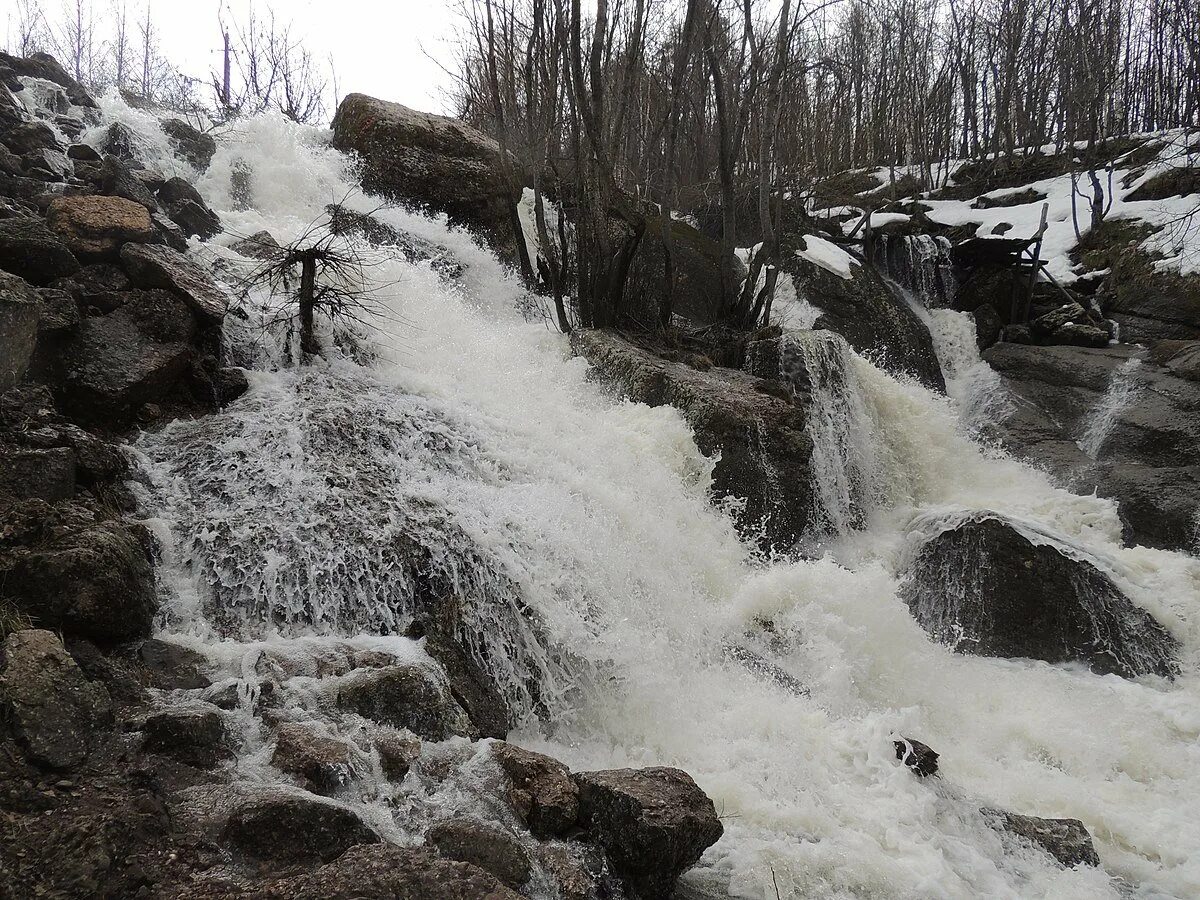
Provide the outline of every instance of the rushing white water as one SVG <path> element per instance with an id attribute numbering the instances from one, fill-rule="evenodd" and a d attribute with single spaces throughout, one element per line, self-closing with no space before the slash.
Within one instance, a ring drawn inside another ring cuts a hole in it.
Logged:
<path id="1" fill-rule="evenodd" d="M 1098 458 L 1105 442 L 1115 427 L 1119 416 L 1134 403 L 1143 386 L 1139 374 L 1142 359 L 1133 356 L 1120 365 L 1111 375 L 1106 391 L 1086 418 L 1082 437 L 1078 441 L 1079 448 L 1093 460 Z"/>
<path id="2" fill-rule="evenodd" d="M 561 336 L 524 319 L 524 291 L 490 254 L 436 220 L 384 209 L 382 219 L 448 249 L 465 266 L 461 283 L 446 281 L 431 265 L 390 258 L 376 273 L 387 312 L 366 340 L 373 356 L 362 364 L 340 357 L 302 372 L 264 362 L 247 395 L 208 421 L 180 422 L 139 442 L 147 515 L 164 543 L 165 631 L 203 650 L 229 679 L 248 680 L 268 669 L 283 680 L 292 716 L 313 718 L 331 729 L 354 727 L 328 717 L 339 657 L 376 646 L 421 661 L 419 643 L 377 635 L 404 618 L 406 582 L 384 566 L 399 540 L 420 544 L 469 590 L 487 599 L 477 623 L 496 630 L 499 676 L 527 714 L 514 739 L 580 767 L 665 763 L 686 769 L 715 800 L 727 831 L 686 880 L 701 895 L 754 898 L 945 897 L 1186 897 L 1200 894 L 1200 678 L 1200 565 L 1183 555 L 1119 546 L 1120 524 L 1110 501 L 1064 493 L 1028 467 L 982 450 L 965 435 L 953 401 L 883 373 L 840 342 L 814 336 L 806 346 L 839 366 L 828 382 L 858 443 L 838 449 L 843 427 L 814 431 L 836 483 L 839 458 L 866 473 L 855 517 L 824 559 L 760 561 L 706 496 L 711 469 L 676 411 L 614 401 L 594 385 Z M 1063 539 L 1093 560 L 1182 641 L 1181 677 L 1128 681 L 1040 663 L 957 656 L 926 638 L 895 593 L 908 553 L 951 518 L 987 508 Z M 370 210 L 377 202 L 354 193 L 347 165 L 319 132 L 264 117 L 243 123 L 227 137 L 199 187 L 231 232 L 293 238 L 332 201 Z M 988 827 L 978 810 L 983 804 L 1036 815 L 1079 817 L 1094 835 L 1104 868 L 1066 870 Z M 481 796 L 430 778 L 391 792 L 380 782 L 346 796 L 391 840 L 413 840 L 438 809 L 471 809 Z M 803 697 L 740 666 L 722 648 L 750 639 L 811 692 Z M 891 741 L 903 733 L 942 751 L 942 778 L 922 781 L 896 762 Z M 251 783 L 272 780 L 263 739 L 248 715 L 236 774 Z M 229 178 L 238 164 L 252 170 L 254 208 L 236 211 Z M 267 362 L 279 336 L 254 333 L 253 318 L 230 338 L 258 343 Z M 539 679 L 543 716 L 520 690 L 531 672 Z M 449 741 L 444 752 L 471 759 L 471 748 Z"/>

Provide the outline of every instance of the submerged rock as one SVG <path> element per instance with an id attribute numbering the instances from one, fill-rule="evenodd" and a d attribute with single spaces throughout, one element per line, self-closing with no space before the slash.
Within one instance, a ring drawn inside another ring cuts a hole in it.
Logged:
<path id="1" fill-rule="evenodd" d="M 110 698 L 103 686 L 89 682 L 57 637 L 49 631 L 30 629 L 11 633 L 4 641 L 0 672 L 0 704 L 18 741 L 31 760 L 52 769 L 69 769 L 81 763 L 95 743 L 95 732 L 110 720 L 111 714 Z"/>
<path id="2" fill-rule="evenodd" d="M 423 738 L 439 741 L 454 735 L 470 735 L 473 730 L 466 714 L 432 672 L 424 667 L 409 665 L 396 665 L 383 668 L 360 671 L 346 678 L 337 695 L 337 705 L 343 710 L 355 713 L 373 721 L 399 728 L 406 728 Z"/>
<path id="3" fill-rule="evenodd" d="M 1083 823 L 1075 819 L 1046 819 L 1016 814 L 996 809 L 986 808 L 981 811 L 998 827 L 1027 841 L 1047 853 L 1066 866 L 1073 867 L 1078 865 L 1099 866 L 1100 862 L 1089 833 Z"/>
<path id="4" fill-rule="evenodd" d="M 317 859 L 326 862 L 337 858 L 355 845 L 376 843 L 381 839 L 348 807 L 314 797 L 288 794 L 248 800 L 233 811 L 223 831 L 224 839 L 249 856 L 267 860 L 298 861 Z"/>
<path id="5" fill-rule="evenodd" d="M 205 134 L 180 119 L 168 118 L 159 123 L 176 153 L 200 173 L 207 169 L 216 150 L 216 141 L 211 135 Z"/>
<path id="6" fill-rule="evenodd" d="M 905 737 L 893 742 L 896 754 L 896 758 L 920 777 L 928 777 L 938 774 L 938 766 L 939 754 L 927 745 L 921 742 Z"/>
<path id="7" fill-rule="evenodd" d="M 1178 670 L 1174 659 L 1179 643 L 1144 610 L 1132 603 L 1103 572 L 1087 561 L 1072 558 L 1048 543 L 1035 543 L 1005 521 L 990 517 L 969 521 L 936 536 L 921 547 L 908 571 L 900 593 L 919 623 L 935 639 L 959 652 L 985 656 L 1038 659 L 1053 663 L 1084 661 L 1096 672 L 1117 674 L 1129 678 L 1147 674 L 1170 677 Z"/>
<path id="8" fill-rule="evenodd" d="M 580 823 L 590 840 L 603 847 L 616 872 L 642 900 L 664 900 L 672 895 L 678 877 L 698 861 L 703 852 L 724 833 L 712 802 L 685 772 L 670 767 L 587 772 L 574 775 L 580 790 Z"/>
<path id="9" fill-rule="evenodd" d="M 301 780 L 308 789 L 320 794 L 329 794 L 349 783 L 354 774 L 351 745 L 343 740 L 324 736 L 302 723 L 288 722 L 280 725 L 276 733 L 276 746 L 270 761 L 274 767 Z"/>

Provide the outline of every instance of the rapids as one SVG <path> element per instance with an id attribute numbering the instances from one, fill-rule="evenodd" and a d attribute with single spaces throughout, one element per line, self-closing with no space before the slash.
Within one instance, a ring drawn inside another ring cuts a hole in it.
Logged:
<path id="1" fill-rule="evenodd" d="M 290 657 L 298 672 L 285 683 L 288 704 L 314 720 L 324 715 L 319 659 L 350 647 L 383 646 L 421 660 L 421 644 L 399 636 L 412 589 L 386 552 L 399 539 L 420 544 L 447 576 L 482 600 L 470 625 L 489 638 L 492 672 L 524 719 L 512 739 L 580 768 L 664 764 L 686 769 L 715 801 L 726 833 L 680 886 L 686 896 L 746 898 L 1177 897 L 1200 896 L 1200 562 L 1186 555 L 1120 546 L 1120 524 L 1111 502 L 1056 489 L 1046 476 L 972 440 L 979 393 L 994 388 L 959 320 L 933 313 L 951 387 L 947 398 L 881 371 L 832 336 L 795 335 L 834 368 L 813 410 L 829 506 L 827 553 L 818 559 L 762 555 L 740 540 L 728 514 L 706 497 L 711 470 L 678 412 L 617 401 L 596 386 L 514 277 L 464 233 L 416 213 L 382 208 L 379 218 L 440 247 L 465 267 L 460 278 L 446 279 L 430 265 L 384 255 L 371 270 L 384 311 L 359 337 L 360 349 L 301 370 L 285 365 L 280 335 L 259 326 L 264 297 L 250 296 L 244 321 L 229 317 L 226 337 L 238 359 L 254 361 L 250 392 L 213 418 L 175 424 L 135 442 L 144 516 L 163 543 L 161 632 L 201 650 L 229 680 L 243 679 L 264 657 Z M 1132 682 L 1038 662 L 963 657 L 929 641 L 896 594 L 899 575 L 920 541 L 979 509 L 994 510 L 1094 561 L 1180 640 L 1182 673 L 1174 682 L 1148 677 Z M 264 116 L 243 122 L 227 135 L 198 187 L 230 232 L 215 245 L 267 228 L 282 243 L 297 237 L 332 201 L 371 211 L 379 202 L 357 192 L 350 162 L 328 146 L 328 133 Z M 988 827 L 979 807 L 1082 820 L 1093 835 L 1104 868 L 1066 870 Z M 414 841 L 432 805 L 471 808 L 471 793 L 389 794 L 381 781 L 350 802 L 393 841 Z M 722 653 L 730 641 L 748 641 L 811 690 L 801 697 L 746 670 Z M 920 781 L 894 759 L 892 740 L 903 733 L 942 752 L 942 777 Z M 234 776 L 252 783 L 276 779 L 246 712 L 246 743 Z M 102 105 L 167 155 L 153 120 L 110 97 Z M 237 166 L 251 171 L 252 206 L 239 210 L 229 180 Z M 203 249 L 233 272 L 246 263 L 221 245 Z"/>

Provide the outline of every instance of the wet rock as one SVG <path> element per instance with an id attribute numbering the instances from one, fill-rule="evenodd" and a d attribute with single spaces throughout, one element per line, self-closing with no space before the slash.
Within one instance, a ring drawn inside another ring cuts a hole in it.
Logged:
<path id="1" fill-rule="evenodd" d="M 0 75 L 6 74 L 38 78 L 54 83 L 64 88 L 66 96 L 72 105 L 81 107 L 96 108 L 96 103 L 79 82 L 69 76 L 63 67 L 49 54 L 39 52 L 23 58 L 0 52 Z"/>
<path id="2" fill-rule="evenodd" d="M 79 143 L 70 145 L 65 153 L 69 159 L 90 162 L 101 162 L 103 158 L 101 154 L 93 147 L 88 144 Z"/>
<path id="3" fill-rule="evenodd" d="M 63 352 L 61 382 L 57 391 L 60 404 L 79 418 L 112 426 L 130 422 L 142 404 L 160 402 L 174 391 L 189 372 L 195 353 L 191 342 L 195 333 L 195 323 L 187 305 L 175 295 L 165 290 L 131 292 L 129 301 L 108 316 L 88 317 Z"/>
<path id="4" fill-rule="evenodd" d="M 142 243 L 155 240 L 156 235 L 148 211 L 142 205 L 117 197 L 91 196 L 60 197 L 50 204 L 47 218 L 50 226 L 78 258 L 102 258 L 115 257 L 121 246 L 130 241 Z"/>
<path id="5" fill-rule="evenodd" d="M 575 826 L 579 817 L 579 789 L 566 766 L 553 758 L 501 741 L 495 741 L 490 745 L 492 755 L 509 780 L 506 798 L 512 809 L 537 838 L 546 839 L 563 835 Z"/>
<path id="6" fill-rule="evenodd" d="M 52 182 L 66 180 L 73 172 L 73 166 L 64 153 L 58 150 L 44 148 L 25 154 L 22 158 L 22 167 L 25 173 L 32 177 Z"/>
<path id="7" fill-rule="evenodd" d="M 221 232 L 221 223 L 219 217 L 206 206 L 187 200 L 181 200 L 170 204 L 167 208 L 169 217 L 180 229 L 185 236 L 197 236 L 204 240 L 210 238 Z"/>
<path id="8" fill-rule="evenodd" d="M 434 243 L 389 225 L 371 214 L 358 212 L 338 204 L 330 204 L 325 207 L 331 231 L 338 234 L 350 234 L 359 236 L 375 247 L 387 247 L 399 250 L 409 262 L 419 263 L 428 262 L 433 269 L 445 278 L 456 278 L 462 274 L 463 268 L 449 250 Z"/>
<path id="9" fill-rule="evenodd" d="M 52 128 L 43 121 L 36 120 L 0 131 L 0 140 L 14 153 L 21 157 L 45 149 L 58 151 L 62 149 Z"/>
<path id="10" fill-rule="evenodd" d="M 276 733 L 276 746 L 270 762 L 276 768 L 299 779 L 307 789 L 319 794 L 331 794 L 348 784 L 354 776 L 351 745 L 345 741 L 320 735 L 310 726 L 300 723 L 288 722 L 280 725 Z"/>
<path id="11" fill-rule="evenodd" d="M 198 315 L 209 321 L 221 321 L 228 306 L 228 297 L 202 266 L 170 247 L 151 245 L 128 244 L 121 250 L 121 258 L 133 282 L 145 287 L 169 288 L 179 292 Z"/>
<path id="12" fill-rule="evenodd" d="M 233 811 L 224 830 L 223 838 L 243 853 L 261 859 L 288 861 L 320 860 L 326 862 L 337 858 L 356 845 L 378 843 L 379 837 L 349 808 L 310 796 L 297 796 L 289 794 L 256 799 L 245 802 Z M 349 889 L 355 882 L 344 882 Z"/>
<path id="13" fill-rule="evenodd" d="M 212 136 L 201 132 L 180 119 L 170 118 L 160 122 L 161 127 L 176 153 L 200 173 L 206 171 L 216 150 L 216 142 Z"/>
<path id="14" fill-rule="evenodd" d="M 156 604 L 156 594 L 147 546 L 149 538 L 142 527 L 105 521 L 73 530 L 32 547 L 19 547 L 0 554 L 0 594 L 8 597 L 39 625 L 82 637 L 103 646 L 147 636 Z"/>
<path id="15" fill-rule="evenodd" d="M 939 754 L 927 745 L 919 741 L 905 737 L 893 742 L 896 754 L 896 758 L 920 777 L 928 777 L 938 774 L 938 764 Z"/>
<path id="16" fill-rule="evenodd" d="M 1108 346 L 1111 337 L 1109 331 L 1104 328 L 1088 323 L 1077 323 L 1071 322 L 1064 325 L 1055 331 L 1053 337 L 1055 342 L 1073 346 L 1102 348 Z"/>
<path id="17" fill-rule="evenodd" d="M 25 377 L 35 349 L 41 310 L 41 297 L 21 278 L 0 270 L 0 394 L 17 384 Z"/>
<path id="18" fill-rule="evenodd" d="M 1000 338 L 1003 331 L 1003 321 L 996 309 L 990 304 L 984 303 L 977 307 L 972 314 L 976 328 L 976 335 L 978 346 L 981 352 L 995 344 Z"/>
<path id="19" fill-rule="evenodd" d="M 1165 340 L 1156 342 L 1149 348 L 1151 358 L 1176 376 L 1191 381 L 1200 381 L 1200 341 Z"/>
<path id="20" fill-rule="evenodd" d="M 919 623 L 934 639 L 962 653 L 1010 658 L 1031 658 L 1053 663 L 1077 661 L 1088 663 L 1094 671 L 1130 677 L 1146 674 L 1173 676 L 1178 642 L 1144 610 L 1132 603 L 1103 572 L 1086 560 L 1074 559 L 1050 543 L 1035 543 L 1014 527 L 998 518 L 982 517 L 942 532 L 921 547 L 909 569 L 900 593 Z"/>
<path id="21" fill-rule="evenodd" d="M 152 212 L 158 209 L 157 203 L 152 193 L 126 163 L 114 156 L 105 156 L 105 159 L 99 173 L 100 179 L 99 186 L 103 194 L 123 198 L 142 205 Z"/>
<path id="22" fill-rule="evenodd" d="M 494 140 L 461 121 L 420 112 L 361 94 L 348 94 L 342 101 L 332 122 L 334 148 L 358 152 L 363 160 L 363 188 L 445 213 L 452 223 L 484 229 L 503 245 L 515 243 L 513 212 L 520 191 L 506 184 L 501 175 L 501 149 Z"/>
<path id="23" fill-rule="evenodd" d="M 497 826 L 466 820 L 451 820 L 436 824 L 426 833 L 426 843 L 435 848 L 442 857 L 477 866 L 511 887 L 518 889 L 529 880 L 531 873 L 531 862 L 528 854 L 515 838 Z"/>
<path id="24" fill-rule="evenodd" d="M 230 755 L 226 730 L 220 713 L 212 709 L 174 709 L 149 716 L 143 726 L 143 749 L 149 752 L 169 756 L 188 765 L 203 769 L 211 768 Z"/>
<path id="25" fill-rule="evenodd" d="M 100 149 L 104 155 L 110 155 L 128 163 L 139 161 L 139 155 L 137 151 L 139 140 L 129 127 L 120 122 L 112 122 L 105 131 L 100 141 Z"/>
<path id="26" fill-rule="evenodd" d="M 580 825 L 586 830 L 588 839 L 604 848 L 616 873 L 627 883 L 636 896 L 648 900 L 670 897 L 679 876 L 698 861 L 705 850 L 719 839 L 724 831 L 712 802 L 685 772 L 669 768 L 612 770 L 580 773 L 574 777 L 580 789 Z"/>
<path id="27" fill-rule="evenodd" d="M 1046 819 L 1016 814 L 996 809 L 985 808 L 982 812 L 1000 828 L 1026 840 L 1053 857 L 1065 866 L 1072 867 L 1079 865 L 1099 866 L 1100 862 L 1089 833 L 1083 823 L 1075 819 Z"/>
<path id="28" fill-rule="evenodd" d="M 39 312 L 37 330 L 39 336 L 57 337 L 72 331 L 80 324 L 81 317 L 78 305 L 75 298 L 67 292 L 53 288 L 39 288 L 37 292 L 39 297 Z"/>
<path id="29" fill-rule="evenodd" d="M 377 733 L 374 737 L 374 744 L 379 756 L 381 767 L 385 777 L 394 782 L 402 782 L 421 753 L 421 741 L 410 733 L 402 732 L 394 733 Z"/>
<path id="30" fill-rule="evenodd" d="M 185 690 L 202 689 L 210 686 L 211 680 L 203 673 L 208 663 L 203 655 L 185 646 L 156 638 L 152 638 L 142 642 L 137 651 L 138 660 L 148 675 L 154 687 L 167 690 Z"/>
<path id="31" fill-rule="evenodd" d="M 189 247 L 189 241 L 182 228 L 166 215 L 161 212 L 152 212 L 151 217 L 162 243 L 180 252 L 186 252 Z"/>
<path id="32" fill-rule="evenodd" d="M 128 290 L 132 287 L 128 277 L 120 267 L 107 263 L 96 263 L 84 267 L 68 278 L 59 279 L 53 282 L 51 287 L 68 292 L 84 307 L 90 307 L 105 313 L 112 312 L 129 300 Z"/>
<path id="33" fill-rule="evenodd" d="M 420 666 L 398 665 L 385 668 L 358 672 L 346 678 L 337 693 L 337 704 L 340 708 L 380 723 L 407 729 L 426 739 L 440 741 L 454 735 L 472 735 L 472 729 L 465 713 L 431 671 Z"/>
<path id="34" fill-rule="evenodd" d="M 766 546 L 792 547 L 805 531 L 812 507 L 809 472 L 812 448 L 802 405 L 759 390 L 760 379 L 740 371 L 716 366 L 704 372 L 681 362 L 671 362 L 609 331 L 577 330 L 572 334 L 572 349 L 590 362 L 595 375 L 634 401 L 652 406 L 671 405 L 682 412 L 693 430 L 700 450 L 710 456 L 721 454 L 714 469 L 712 489 L 716 497 L 737 497 L 746 501 L 737 522 L 745 534 Z"/>
<path id="35" fill-rule="evenodd" d="M 493 900 L 520 900 L 521 895 L 501 883 L 493 876 L 470 864 L 441 858 L 424 849 L 406 848 L 388 844 L 351 847 L 331 863 L 313 872 L 270 886 L 264 893 L 264 900 L 328 900 L 335 897 L 352 897 L 356 900 Z"/>
<path id="36" fill-rule="evenodd" d="M 37 764 L 54 769 L 69 769 L 81 764 L 96 741 L 96 732 L 108 724 L 111 717 L 111 704 L 107 692 L 102 686 L 90 683 L 55 635 L 48 631 L 31 629 L 13 632 L 4 640 L 0 688 L 0 700 L 16 737 L 27 756 Z"/>
<path id="37" fill-rule="evenodd" d="M 251 235 L 247 238 L 236 241 L 230 245 L 230 249 L 242 256 L 250 259 L 267 260 L 274 259 L 281 255 L 282 248 L 271 234 L 264 230 Z"/>
<path id="38" fill-rule="evenodd" d="M 79 262 L 59 237 L 40 220 L 29 218 L 0 219 L 0 268 L 18 276 L 35 285 L 46 285 L 58 278 L 69 276 L 78 271 L 80 267 Z"/>
<path id="39" fill-rule="evenodd" d="M 51 502 L 71 498 L 75 492 L 75 456 L 72 450 L 64 447 L 48 448 L 13 448 L 0 444 L 0 493 L 20 499 L 39 499 Z"/>

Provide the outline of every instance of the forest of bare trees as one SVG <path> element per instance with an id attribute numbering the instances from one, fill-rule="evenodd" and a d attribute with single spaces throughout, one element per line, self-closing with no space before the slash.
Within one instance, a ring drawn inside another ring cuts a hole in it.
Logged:
<path id="1" fill-rule="evenodd" d="M 214 66 L 206 79 L 182 73 L 163 49 L 152 0 L 14 0 L 5 22 L 8 52 L 21 56 L 47 51 L 57 58 L 74 78 L 97 92 L 113 87 L 156 104 L 182 111 L 203 111 L 209 119 L 221 120 L 273 109 L 299 122 L 324 123 L 335 99 L 330 92 L 334 79 L 332 64 L 317 59 L 296 34 L 292 24 L 269 5 L 249 6 L 242 16 L 221 9 L 212 24 Z"/>
<path id="2" fill-rule="evenodd" d="M 619 315 L 630 256 L 648 230 L 659 232 L 666 254 L 663 322 L 672 310 L 672 209 L 711 210 L 720 234 L 725 320 L 745 327 L 769 315 L 780 197 L 825 175 L 856 167 L 901 167 L 926 189 L 945 183 L 953 161 L 995 155 L 999 164 L 1019 153 L 1076 144 L 1089 148 L 1115 135 L 1193 125 L 1200 119 L 1200 5 L 1191 0 L 742 0 L 601 0 L 581 6 L 580 0 L 462 0 L 464 35 L 459 48 L 456 112 L 493 135 L 530 169 L 538 193 L 538 232 L 544 183 L 562 184 L 564 202 L 577 208 L 579 321 L 603 326 Z M 735 277 L 733 250 L 740 222 L 752 221 L 762 241 L 744 280 Z M 561 262 L 549 260 L 550 282 L 562 282 Z M 661 212 L 649 221 L 642 200 Z"/>

